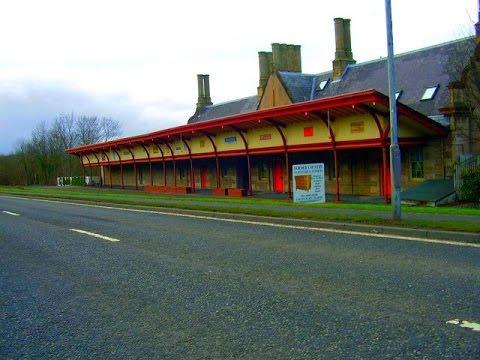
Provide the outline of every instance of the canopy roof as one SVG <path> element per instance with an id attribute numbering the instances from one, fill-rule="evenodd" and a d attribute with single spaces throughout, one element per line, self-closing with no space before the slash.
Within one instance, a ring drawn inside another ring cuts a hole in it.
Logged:
<path id="1" fill-rule="evenodd" d="M 68 154 L 79 154 L 119 147 L 128 147 L 138 144 L 147 143 L 157 140 L 170 141 L 180 137 L 191 137 L 202 133 L 214 134 L 225 131 L 225 127 L 234 127 L 241 130 L 245 130 L 271 124 L 283 125 L 294 122 L 309 120 L 313 118 L 328 118 L 332 119 L 348 116 L 372 113 L 388 117 L 389 113 L 388 105 L 389 101 L 388 97 L 373 89 L 350 93 L 337 96 L 272 108 L 195 123 L 170 128 L 145 134 L 94 144 L 67 149 Z M 403 104 L 397 103 L 399 121 L 422 127 L 428 135 L 447 135 L 447 129 L 435 121 Z"/>

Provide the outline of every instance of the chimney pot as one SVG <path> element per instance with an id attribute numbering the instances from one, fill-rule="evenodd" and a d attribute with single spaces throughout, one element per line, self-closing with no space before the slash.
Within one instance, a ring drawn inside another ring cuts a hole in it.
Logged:
<path id="1" fill-rule="evenodd" d="M 209 74 L 199 74 L 197 75 L 198 87 L 198 92 L 197 111 L 198 111 L 202 110 L 205 106 L 209 105 L 213 105 L 210 97 L 209 78 Z"/>
<path id="2" fill-rule="evenodd" d="M 348 65 L 357 63 L 353 58 L 351 46 L 350 19 L 336 18 L 334 19 L 335 31 L 335 43 L 336 45 L 335 58 L 333 62 L 333 77 L 337 78 L 341 77 L 344 71 Z"/>

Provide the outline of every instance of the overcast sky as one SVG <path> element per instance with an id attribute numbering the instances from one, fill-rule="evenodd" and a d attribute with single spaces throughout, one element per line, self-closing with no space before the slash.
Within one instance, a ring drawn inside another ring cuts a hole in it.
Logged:
<path id="1" fill-rule="evenodd" d="M 13 150 L 17 140 L 28 136 L 39 121 L 53 119 L 57 114 L 68 113 L 114 117 L 122 122 L 124 136 L 146 132 L 185 123 L 194 110 L 197 96 L 196 73 L 210 73 L 211 96 L 214 103 L 254 95 L 258 84 L 258 51 L 269 50 L 272 42 L 301 44 L 303 72 L 316 73 L 330 69 L 335 52 L 333 17 L 351 17 L 352 47 L 355 59 L 360 62 L 386 56 L 384 0 L 338 0 L 329 2 L 316 0 L 276 1 L 243 0 L 239 1 L 212 1 L 80 0 L 15 0 L 0 2 L 0 153 L 7 153 Z M 477 0 L 393 0 L 395 53 L 399 53 L 463 37 L 473 30 L 473 23 L 477 21 Z"/>

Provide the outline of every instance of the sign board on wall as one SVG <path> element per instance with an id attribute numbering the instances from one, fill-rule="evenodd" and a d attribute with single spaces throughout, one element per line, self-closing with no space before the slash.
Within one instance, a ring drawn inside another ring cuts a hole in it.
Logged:
<path id="1" fill-rule="evenodd" d="M 325 202 L 325 188 L 324 165 L 323 163 L 315 163 L 311 164 L 292 165 L 293 189 L 293 198 L 294 202 Z"/>
<path id="2" fill-rule="evenodd" d="M 235 136 L 231 136 L 229 137 L 225 137 L 224 139 L 225 143 L 230 143 L 228 144 L 235 143 L 237 142 L 237 137 Z"/>

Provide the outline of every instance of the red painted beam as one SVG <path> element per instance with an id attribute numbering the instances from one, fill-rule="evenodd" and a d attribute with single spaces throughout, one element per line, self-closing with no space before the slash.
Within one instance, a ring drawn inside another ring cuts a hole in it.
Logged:
<path id="1" fill-rule="evenodd" d="M 388 97 L 374 90 L 368 90 L 327 98 L 282 106 L 208 121 L 184 125 L 147 134 L 91 145 L 68 149 L 66 152 L 71 154 L 95 149 L 106 148 L 110 146 L 125 145 L 131 144 L 140 141 L 147 141 L 153 138 L 159 139 L 171 136 L 179 136 L 185 133 L 191 133 L 197 131 L 206 131 L 212 129 L 220 129 L 226 126 L 232 126 L 287 116 L 308 114 L 310 112 L 330 109 L 349 108 L 359 105 L 371 103 L 378 103 L 388 107 Z M 439 124 L 420 113 L 402 104 L 398 104 L 399 114 L 410 118 L 433 130 L 439 135 L 446 135 L 448 130 Z"/>

